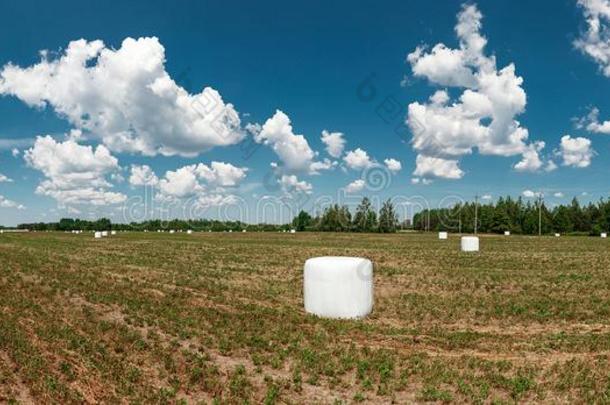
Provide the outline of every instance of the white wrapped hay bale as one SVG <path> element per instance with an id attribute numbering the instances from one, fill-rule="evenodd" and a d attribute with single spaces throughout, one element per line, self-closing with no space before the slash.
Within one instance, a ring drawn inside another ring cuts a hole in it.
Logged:
<path id="1" fill-rule="evenodd" d="M 116 235 L 117 233 L 117 232 L 113 230 L 112 232 L 111 230 L 111 235 Z"/>
<path id="2" fill-rule="evenodd" d="M 506 236 L 510 236 L 511 232 L 510 234 L 510 231 L 504 231 L 504 235 Z"/>
<path id="3" fill-rule="evenodd" d="M 461 251 L 466 252 L 478 252 L 479 250 L 479 238 L 474 236 L 465 236 L 461 238 Z"/>
<path id="4" fill-rule="evenodd" d="M 193 233 L 193 231 L 189 229 L 188 231 L 187 229 L 187 234 L 189 234 L 189 235 Z"/>
<path id="5" fill-rule="evenodd" d="M 322 317 L 333 318 L 361 318 L 371 313 L 373 305 L 373 266 L 370 260 L 356 257 L 319 257 L 306 260 L 304 268 L 304 303 L 306 312 Z"/>
<path id="6" fill-rule="evenodd" d="M 175 230 L 170 230 L 169 232 L 170 234 L 174 234 L 175 232 Z"/>
<path id="7" fill-rule="evenodd" d="M 559 233 L 555 233 L 554 237 L 555 236 L 556 237 L 560 237 L 560 234 Z"/>
<path id="8" fill-rule="evenodd" d="M 102 237 L 107 237 L 108 235 L 108 231 L 102 231 L 101 233 Z"/>
<path id="9" fill-rule="evenodd" d="M 97 239 L 101 239 L 102 237 L 102 232 L 95 232 L 94 234 L 94 238 Z"/>
<path id="10" fill-rule="evenodd" d="M 448 238 L 448 233 L 446 232 L 439 232 L 438 237 L 439 240 L 447 240 Z"/>
<path id="11" fill-rule="evenodd" d="M 603 238 L 607 238 L 607 233 L 603 232 L 605 233 L 601 233 L 600 237 Z"/>

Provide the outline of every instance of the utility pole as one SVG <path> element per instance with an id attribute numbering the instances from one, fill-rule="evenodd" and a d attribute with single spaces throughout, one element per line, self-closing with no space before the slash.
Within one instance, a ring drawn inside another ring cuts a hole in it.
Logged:
<path id="1" fill-rule="evenodd" d="M 474 233 L 476 236 L 478 229 L 478 198 L 479 198 L 478 194 L 476 195 L 475 196 L 475 214 L 474 229 Z"/>
<path id="2" fill-rule="evenodd" d="M 430 230 L 430 210 L 427 210 L 427 229 L 429 233 Z"/>
<path id="3" fill-rule="evenodd" d="M 539 225 L 539 237 L 540 237 L 542 233 L 541 233 L 542 211 L 542 205 L 543 195 L 540 191 L 539 193 L 538 203 L 539 213 Z"/>

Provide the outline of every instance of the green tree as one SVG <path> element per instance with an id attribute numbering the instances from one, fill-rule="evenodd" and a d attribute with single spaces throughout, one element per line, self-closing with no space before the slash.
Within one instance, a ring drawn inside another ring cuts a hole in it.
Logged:
<path id="1" fill-rule="evenodd" d="M 376 231 L 378 226 L 377 219 L 377 215 L 375 211 L 372 207 L 370 200 L 366 197 L 364 197 L 361 202 L 358 206 L 355 214 L 353 223 L 354 227 L 354 231 L 359 232 L 372 232 Z"/>
<path id="2" fill-rule="evenodd" d="M 303 210 L 301 210 L 297 216 L 293 219 L 292 224 L 293 228 L 297 230 L 298 231 L 304 231 L 310 227 L 312 222 L 312 218 L 310 214 L 309 214 Z"/>
<path id="3" fill-rule="evenodd" d="M 398 217 L 395 211 L 394 206 L 390 200 L 387 200 L 383 205 L 380 211 L 379 216 L 379 224 L 378 228 L 379 232 L 386 233 L 395 233 L 398 225 Z"/>

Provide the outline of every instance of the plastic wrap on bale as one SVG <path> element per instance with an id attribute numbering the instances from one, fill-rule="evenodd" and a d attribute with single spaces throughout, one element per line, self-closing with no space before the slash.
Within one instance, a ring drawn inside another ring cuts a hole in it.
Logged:
<path id="1" fill-rule="evenodd" d="M 461 238 L 461 250 L 464 252 L 478 252 L 479 250 L 479 238 L 474 236 L 465 236 Z"/>
<path id="2" fill-rule="evenodd" d="M 371 313 L 373 306 L 373 266 L 370 260 L 356 257 L 320 257 L 307 260 L 304 267 L 304 302 L 306 312 L 322 317 L 351 319 L 364 317 Z"/>

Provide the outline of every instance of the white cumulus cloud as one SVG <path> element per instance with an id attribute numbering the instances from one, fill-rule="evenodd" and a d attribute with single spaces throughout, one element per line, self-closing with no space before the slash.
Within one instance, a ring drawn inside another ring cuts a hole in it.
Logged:
<path id="1" fill-rule="evenodd" d="M 265 122 L 258 133 L 255 133 L 254 138 L 256 142 L 270 146 L 283 163 L 281 169 L 290 173 L 295 173 L 318 174 L 320 170 L 326 170 L 332 168 L 332 163 L 328 160 L 321 162 L 315 160 L 316 154 L 311 148 L 305 137 L 302 135 L 294 133 L 291 120 L 283 111 L 277 110 L 274 115 Z"/>
<path id="2" fill-rule="evenodd" d="M 557 154 L 562 157 L 564 166 L 570 166 L 580 168 L 584 168 L 589 166 L 595 153 L 591 146 L 591 140 L 583 137 L 577 137 L 573 138 L 569 135 L 566 135 L 561 138 L 560 148 Z"/>
<path id="3" fill-rule="evenodd" d="M 326 146 L 326 150 L 329 155 L 334 158 L 338 158 L 342 155 L 346 142 L 344 138 L 344 134 L 340 132 L 330 132 L 326 130 L 322 130 L 321 140 Z"/>
<path id="4" fill-rule="evenodd" d="M 104 205 L 125 202 L 126 196 L 121 193 L 109 191 L 112 186 L 108 181 L 106 177 L 119 169 L 118 161 L 104 145 L 94 147 L 81 145 L 70 139 L 63 142 L 57 142 L 50 136 L 37 138 L 33 147 L 24 152 L 24 158 L 29 166 L 42 172 L 46 179 L 39 184 L 36 190 L 38 194 L 52 197 L 62 206 L 70 206 L 76 204 Z"/>
<path id="5" fill-rule="evenodd" d="M 532 191 L 532 190 L 527 189 L 529 190 L 524 190 L 522 193 L 523 196 L 527 198 L 536 198 L 540 196 L 541 194 L 542 193 Z"/>
<path id="6" fill-rule="evenodd" d="M 413 174 L 416 176 L 430 176 L 451 179 L 461 179 L 465 173 L 459 168 L 457 160 L 449 160 L 441 158 L 424 156 L 419 154 L 416 158 L 416 168 Z"/>
<path id="7" fill-rule="evenodd" d="M 578 0 L 578 4 L 583 11 L 587 26 L 587 31 L 582 33 L 574 42 L 574 46 L 597 63 L 605 76 L 610 77 L 610 32 L 609 28 L 610 18 L 610 0 Z"/>
<path id="8" fill-rule="evenodd" d="M 225 195 L 225 188 L 237 186 L 246 176 L 248 169 L 234 166 L 228 163 L 220 162 L 212 162 L 210 166 L 201 163 L 185 166 L 172 171 L 167 171 L 164 177 L 158 181 L 159 192 L 158 198 L 165 200 L 172 200 L 205 195 Z"/>
<path id="9" fill-rule="evenodd" d="M 384 162 L 387 168 L 390 172 L 395 173 L 399 172 L 402 168 L 402 166 L 401 162 L 397 160 L 392 158 L 389 158 L 384 160 Z"/>
<path id="10" fill-rule="evenodd" d="M 0 208 L 14 208 L 20 210 L 24 210 L 26 206 L 24 206 L 6 198 L 4 196 L 0 195 Z"/>
<path id="11" fill-rule="evenodd" d="M 279 183 L 282 189 L 285 193 L 292 194 L 296 192 L 299 193 L 311 194 L 313 187 L 309 182 L 299 180 L 296 175 L 282 175 L 278 180 Z"/>
<path id="12" fill-rule="evenodd" d="M 158 184 L 159 180 L 155 173 L 148 165 L 131 165 L 131 174 L 129 178 L 129 183 L 134 186 L 155 186 Z"/>
<path id="13" fill-rule="evenodd" d="M 344 189 L 347 193 L 355 193 L 359 192 L 363 190 L 365 186 L 365 181 L 361 179 L 358 179 L 347 185 Z"/>
<path id="14" fill-rule="evenodd" d="M 588 115 L 582 119 L 578 120 L 578 128 L 586 128 L 589 132 L 601 134 L 610 134 L 610 121 L 603 121 L 603 122 L 599 120 L 599 113 L 600 113 L 598 108 L 592 108 Z"/>
<path id="15" fill-rule="evenodd" d="M 343 159 L 347 167 L 354 170 L 360 170 L 372 167 L 375 165 L 375 161 L 371 159 L 367 152 L 360 148 L 355 149 L 355 150 L 347 152 Z"/>
<path id="16" fill-rule="evenodd" d="M 15 96 L 30 106 L 39 108 L 50 107 L 61 117 L 66 119 L 76 128 L 99 138 L 111 150 L 119 152 L 137 152 L 147 155 L 179 155 L 192 157 L 215 146 L 233 145 L 244 138 L 238 114 L 230 103 L 225 103 L 219 93 L 211 87 L 207 87 L 197 94 L 190 94 L 175 82 L 165 70 L 165 49 L 156 37 L 138 39 L 126 38 L 118 49 L 109 48 L 100 40 L 89 42 L 83 39 L 70 42 L 64 53 L 57 58 L 51 58 L 49 52 L 41 52 L 42 58 L 39 63 L 26 67 L 20 67 L 9 63 L 0 70 L 0 94 Z"/>
<path id="17" fill-rule="evenodd" d="M 413 102 L 408 107 L 407 123 L 413 135 L 412 145 L 418 154 L 415 175 L 425 174 L 440 177 L 456 179 L 462 177 L 463 173 L 458 166 L 460 156 L 472 153 L 475 148 L 482 154 L 504 156 L 525 155 L 522 161 L 515 166 L 519 170 L 537 170 L 543 165 L 535 155 L 539 152 L 538 147 L 528 144 L 528 131 L 515 118 L 526 110 L 526 94 L 522 87 L 523 79 L 515 74 L 515 67 L 512 63 L 498 71 L 495 57 L 485 55 L 486 38 L 480 34 L 482 15 L 475 5 L 464 5 L 459 14 L 455 31 L 459 40 L 459 48 L 452 49 L 443 44 L 438 44 L 429 51 L 420 46 L 406 58 L 411 66 L 414 76 L 427 79 L 432 85 L 464 89 L 459 97 L 453 101 L 447 91 L 440 90 L 433 94 L 427 103 Z M 439 168 L 430 167 L 433 162 L 441 164 Z"/>

